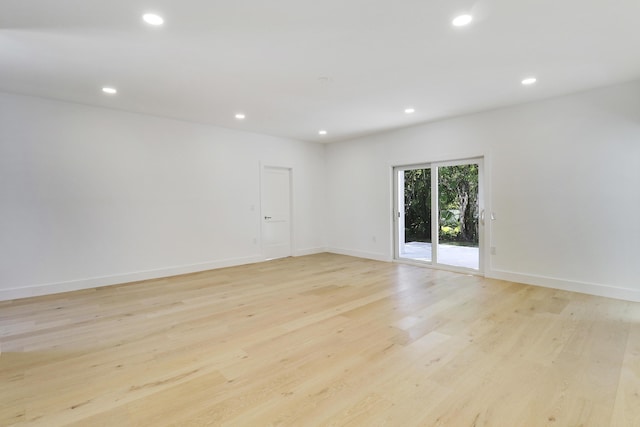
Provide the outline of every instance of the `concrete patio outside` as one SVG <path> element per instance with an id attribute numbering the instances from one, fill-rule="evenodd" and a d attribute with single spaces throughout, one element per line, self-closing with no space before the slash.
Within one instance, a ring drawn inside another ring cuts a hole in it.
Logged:
<path id="1" fill-rule="evenodd" d="M 438 244 L 438 263 L 453 266 L 479 270 L 479 247 L 470 247 L 442 244 Z M 401 244 L 399 256 L 401 258 L 422 261 L 432 262 L 432 244 L 423 242 L 409 242 Z"/>

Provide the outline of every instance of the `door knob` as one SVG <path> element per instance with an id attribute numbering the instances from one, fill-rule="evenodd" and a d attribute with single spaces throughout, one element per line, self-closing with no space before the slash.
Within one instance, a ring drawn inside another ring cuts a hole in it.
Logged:
<path id="1" fill-rule="evenodd" d="M 267 216 L 265 216 L 264 219 L 267 220 L 272 218 L 273 217 Z"/>

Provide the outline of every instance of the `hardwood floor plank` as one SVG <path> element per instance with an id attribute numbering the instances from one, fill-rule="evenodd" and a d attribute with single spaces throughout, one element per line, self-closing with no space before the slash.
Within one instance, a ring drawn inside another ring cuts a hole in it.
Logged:
<path id="1" fill-rule="evenodd" d="M 0 425 L 5 426 L 201 426 L 205 425 L 360 426 L 640 426 L 640 304 L 418 267 L 329 254 L 319 254 L 127 284 L 0 303 Z"/>

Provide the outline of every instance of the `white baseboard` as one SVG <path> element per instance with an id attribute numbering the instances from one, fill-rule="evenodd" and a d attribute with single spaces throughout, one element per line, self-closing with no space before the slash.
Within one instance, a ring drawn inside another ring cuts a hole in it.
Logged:
<path id="1" fill-rule="evenodd" d="M 532 285 L 586 294 L 605 297 L 629 301 L 640 302 L 640 290 L 627 288 L 615 287 L 607 285 L 592 283 L 559 279 L 545 276 L 517 273 L 509 271 L 494 269 L 485 273 L 485 277 Z"/>
<path id="2" fill-rule="evenodd" d="M 356 257 L 369 259 L 387 262 L 391 262 L 393 260 L 386 254 L 376 253 L 361 251 L 357 251 L 351 250 L 332 247 L 326 248 L 326 252 Z"/>
<path id="3" fill-rule="evenodd" d="M 248 257 L 220 260 L 166 268 L 83 279 L 0 290 L 0 301 L 67 292 L 138 281 L 172 276 L 265 261 L 261 254 Z M 545 276 L 518 273 L 504 270 L 493 269 L 485 273 L 485 277 L 587 294 L 629 301 L 640 302 L 640 290 L 627 288 L 616 287 L 600 284 L 559 279 Z M 319 247 L 296 250 L 295 256 L 303 256 L 326 252 L 387 262 L 392 261 L 386 254 L 350 250 L 332 247 Z"/>
<path id="4" fill-rule="evenodd" d="M 295 257 L 302 256 L 311 255 L 328 252 L 326 247 L 315 247 L 317 248 L 313 248 L 299 249 L 295 250 L 294 255 Z"/>
<path id="5" fill-rule="evenodd" d="M 70 281 L 35 285 L 25 287 L 0 290 L 0 301 L 10 300 L 29 297 L 46 295 L 112 285 L 166 277 L 234 266 L 254 263 L 264 261 L 264 257 L 260 255 L 256 255 L 248 257 L 220 260 L 194 264 L 164 268 L 160 269 L 126 273 L 122 274 L 74 280 Z"/>
<path id="6" fill-rule="evenodd" d="M 561 279 L 545 276 L 519 273 L 503 270 L 493 269 L 484 273 L 484 277 L 556 289 L 604 297 L 636 302 L 640 302 L 640 289 L 636 289 L 617 287 L 601 284 Z M 388 262 L 393 260 L 387 254 L 372 253 L 329 247 L 325 251 L 333 253 Z"/>

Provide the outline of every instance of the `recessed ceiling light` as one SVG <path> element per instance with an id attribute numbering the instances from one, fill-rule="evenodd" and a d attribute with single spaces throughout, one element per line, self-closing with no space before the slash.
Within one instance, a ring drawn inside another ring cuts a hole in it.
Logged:
<path id="1" fill-rule="evenodd" d="M 319 130 L 318 133 L 320 135 L 327 135 L 327 131 L 325 130 Z"/>
<path id="2" fill-rule="evenodd" d="M 104 93 L 109 94 L 116 94 L 117 92 L 117 90 L 115 88 L 111 87 L 103 87 L 102 90 Z"/>
<path id="3" fill-rule="evenodd" d="M 235 115 L 235 118 L 239 120 L 245 119 L 245 114 L 241 113 L 239 113 Z"/>
<path id="4" fill-rule="evenodd" d="M 538 80 L 534 77 L 530 77 L 523 79 L 521 82 L 521 84 L 527 86 L 535 84 L 537 81 Z"/>
<path id="5" fill-rule="evenodd" d="M 407 114 L 411 114 L 415 112 L 415 109 L 413 108 L 407 108 L 403 111 Z"/>
<path id="6" fill-rule="evenodd" d="M 466 14 L 458 16 L 457 17 L 453 19 L 452 24 L 453 25 L 457 27 L 465 26 L 471 23 L 473 19 L 474 18 L 470 15 Z"/>
<path id="7" fill-rule="evenodd" d="M 149 13 L 143 15 L 143 20 L 147 23 L 151 25 L 158 26 L 162 25 L 164 23 L 164 19 L 160 16 L 155 14 Z"/>

